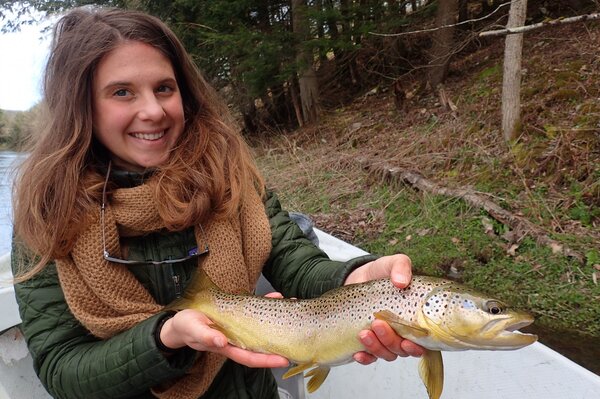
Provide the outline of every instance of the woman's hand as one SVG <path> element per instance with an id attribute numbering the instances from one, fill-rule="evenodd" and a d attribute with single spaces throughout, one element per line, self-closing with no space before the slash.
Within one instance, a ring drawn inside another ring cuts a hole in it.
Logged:
<path id="1" fill-rule="evenodd" d="M 229 358 L 238 363 L 250 367 L 269 368 L 286 367 L 290 364 L 286 358 L 276 355 L 257 353 L 239 348 L 230 344 L 224 334 L 217 330 L 211 328 L 212 322 L 209 318 L 202 313 L 191 309 L 186 309 L 174 314 L 176 315 L 165 322 L 160 332 L 160 340 L 166 347 L 175 349 L 188 346 L 198 351 L 205 351 L 217 353 Z"/>
<path id="2" fill-rule="evenodd" d="M 362 364 L 369 364 L 380 358 L 390 361 L 394 360 L 398 357 L 421 356 L 425 350 L 418 345 L 397 335 L 395 331 L 385 322 L 381 320 L 375 320 L 371 326 L 371 330 L 364 330 L 359 333 L 360 340 L 366 351 L 356 353 L 353 359 Z M 412 276 L 412 265 L 410 259 L 405 255 L 399 254 L 379 258 L 356 269 L 347 277 L 345 284 L 351 284 L 389 277 L 394 285 L 400 288 L 404 288 L 410 283 Z"/>

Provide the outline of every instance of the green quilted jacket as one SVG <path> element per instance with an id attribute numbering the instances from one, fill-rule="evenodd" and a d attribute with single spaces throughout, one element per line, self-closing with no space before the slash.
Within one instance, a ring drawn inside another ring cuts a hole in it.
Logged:
<path id="1" fill-rule="evenodd" d="M 182 348 L 173 355 L 165 357 L 156 346 L 154 331 L 166 313 L 162 312 L 109 339 L 100 340 L 89 333 L 70 312 L 59 284 L 55 265 L 51 264 L 34 278 L 14 286 L 22 322 L 21 326 L 34 362 L 34 368 L 42 383 L 53 397 L 66 399 L 119 398 L 151 398 L 150 387 L 183 376 L 195 360 L 197 353 L 190 348 Z M 332 261 L 305 237 L 297 225 L 281 207 L 275 195 L 270 193 L 265 200 L 265 207 L 272 231 L 272 252 L 262 271 L 273 287 L 287 297 L 311 298 L 342 284 L 348 274 L 355 268 L 373 259 L 370 255 L 345 262 Z M 202 399 L 252 398 L 259 399 L 277 398 L 277 388 L 270 370 L 251 369 L 228 360 Z M 160 304 L 166 304 L 180 296 L 190 279 L 195 268 L 195 261 L 184 263 L 155 266 L 130 266 L 134 274 Z M 129 259 L 142 260 L 160 260 L 185 256 L 189 248 L 195 244 L 192 229 L 174 233 L 158 233 L 127 241 Z M 23 260 L 23 248 L 13 248 L 13 269 Z"/>

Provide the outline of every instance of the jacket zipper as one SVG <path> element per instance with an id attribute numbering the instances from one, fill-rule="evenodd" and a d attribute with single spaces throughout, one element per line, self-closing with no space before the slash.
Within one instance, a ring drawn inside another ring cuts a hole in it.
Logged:
<path id="1" fill-rule="evenodd" d="M 180 276 L 176 274 L 173 274 L 172 277 L 173 283 L 174 281 L 175 291 L 175 296 L 176 298 L 180 298 L 182 293 L 181 291 Z"/>

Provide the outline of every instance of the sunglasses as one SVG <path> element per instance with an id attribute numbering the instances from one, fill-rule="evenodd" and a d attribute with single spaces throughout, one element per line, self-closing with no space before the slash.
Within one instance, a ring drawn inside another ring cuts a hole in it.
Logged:
<path id="1" fill-rule="evenodd" d="M 180 258 L 172 259 L 168 259 L 160 261 L 150 260 L 141 261 L 135 260 L 127 260 L 111 256 L 106 247 L 105 224 L 106 192 L 106 191 L 111 169 L 111 163 L 109 160 L 108 168 L 102 192 L 101 215 L 101 225 L 103 249 L 103 258 L 107 261 L 127 265 L 145 265 L 150 264 L 155 265 L 172 264 L 185 262 L 191 259 L 197 258 L 208 253 L 209 251 L 208 243 L 204 244 L 203 248 L 200 252 L 197 247 L 190 249 L 187 256 Z M 202 237 L 207 238 L 201 225 L 199 225 Z"/>

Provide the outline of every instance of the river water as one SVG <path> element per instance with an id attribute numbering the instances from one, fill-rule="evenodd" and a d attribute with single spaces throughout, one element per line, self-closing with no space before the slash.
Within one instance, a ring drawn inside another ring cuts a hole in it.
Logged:
<path id="1" fill-rule="evenodd" d="M 0 151 L 0 255 L 9 252 L 11 248 L 12 226 L 12 206 L 11 202 L 12 184 L 15 167 L 25 158 L 25 154 L 9 151 Z"/>

